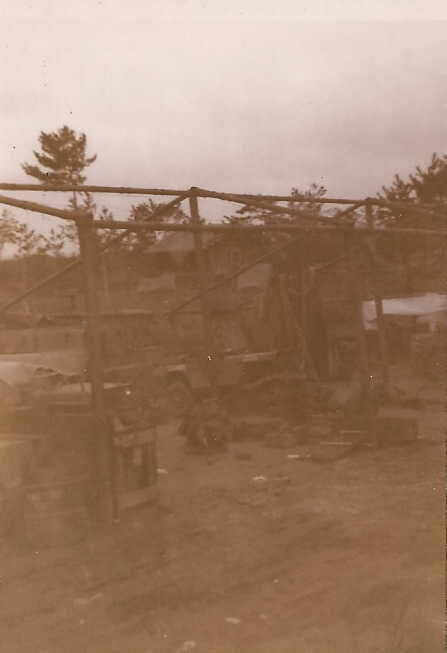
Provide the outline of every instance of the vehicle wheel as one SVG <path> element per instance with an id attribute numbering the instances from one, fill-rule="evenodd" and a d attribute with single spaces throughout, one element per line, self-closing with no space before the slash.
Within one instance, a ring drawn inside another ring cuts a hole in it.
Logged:
<path id="1" fill-rule="evenodd" d="M 194 401 L 193 394 L 189 386 L 185 382 L 178 380 L 179 381 L 174 381 L 168 384 L 166 402 L 167 412 L 167 416 L 177 418 L 184 416 L 190 409 Z"/>

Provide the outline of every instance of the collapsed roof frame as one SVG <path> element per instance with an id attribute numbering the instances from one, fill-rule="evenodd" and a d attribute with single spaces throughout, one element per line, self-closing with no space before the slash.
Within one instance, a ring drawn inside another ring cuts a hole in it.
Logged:
<path id="1" fill-rule="evenodd" d="M 367 346 L 363 325 L 362 302 L 357 276 L 357 264 L 353 242 L 354 234 L 370 236 L 374 234 L 407 234 L 417 236 L 447 236 L 447 229 L 404 228 L 394 227 L 379 229 L 374 227 L 371 210 L 375 206 L 385 208 L 396 215 L 405 212 L 425 218 L 438 218 L 444 220 L 446 216 L 423 205 L 417 206 L 371 198 L 356 200 L 341 198 L 317 198 L 295 195 L 262 195 L 221 193 L 194 187 L 184 190 L 100 186 L 17 184 L 0 183 L 0 191 L 16 191 L 110 193 L 173 197 L 171 201 L 157 208 L 149 221 L 96 220 L 86 211 L 75 210 L 71 211 L 0 195 L 0 204 L 56 217 L 75 222 L 78 230 L 81 260 L 72 263 L 59 272 L 48 277 L 0 307 L 0 314 L 78 266 L 82 266 L 87 319 L 89 370 L 92 389 L 92 407 L 97 426 L 96 458 L 98 477 L 98 517 L 106 518 L 113 512 L 114 498 L 110 437 L 103 425 L 106 420 L 106 409 L 104 397 L 103 368 L 100 335 L 100 317 L 97 292 L 96 265 L 98 255 L 124 239 L 129 232 L 150 231 L 169 232 L 184 231 L 193 233 L 199 276 L 200 293 L 194 299 L 200 299 L 203 318 L 205 354 L 213 352 L 207 304 L 207 293 L 216 287 L 208 286 L 203 247 L 202 234 L 207 231 L 225 233 L 278 232 L 304 235 L 311 232 L 332 232 L 344 234 L 354 308 L 362 387 L 367 400 L 370 396 L 370 379 Z M 222 200 L 268 211 L 272 215 L 289 215 L 298 219 L 294 224 L 271 224 L 254 225 L 202 223 L 198 206 L 198 198 Z M 277 202 L 316 204 L 334 204 L 347 207 L 331 217 L 319 215 L 287 206 L 279 206 Z M 188 198 L 191 220 L 186 224 L 173 224 L 154 222 L 153 218 L 159 218 Z M 375 298 L 384 381 L 387 377 L 386 351 L 384 338 L 382 301 L 376 290 Z M 95 232 L 101 228 L 123 232 L 99 250 Z M 346 218 L 362 206 L 365 210 L 366 225 L 356 230 L 353 222 L 347 222 Z M 374 430 L 372 411 L 368 410 L 367 421 L 369 429 Z M 246 266 L 232 276 L 236 276 L 246 270 Z"/>

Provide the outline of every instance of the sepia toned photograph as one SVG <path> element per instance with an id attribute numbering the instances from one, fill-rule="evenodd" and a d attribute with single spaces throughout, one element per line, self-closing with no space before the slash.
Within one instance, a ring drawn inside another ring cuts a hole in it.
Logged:
<path id="1" fill-rule="evenodd" d="M 332 0 L 227 0 L 29 0 L 0 0 L 1 59 L 0 292 L 0 649 L 3 653 L 442 653 L 445 649 L 446 490 L 447 180 L 447 5 L 437 0 Z"/>

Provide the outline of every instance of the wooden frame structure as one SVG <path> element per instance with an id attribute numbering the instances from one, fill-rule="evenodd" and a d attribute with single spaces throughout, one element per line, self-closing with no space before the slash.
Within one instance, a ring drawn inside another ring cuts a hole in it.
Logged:
<path id="1" fill-rule="evenodd" d="M 300 242 L 310 233 L 343 233 L 356 320 L 356 331 L 363 391 L 368 398 L 370 383 L 367 348 L 361 313 L 361 297 L 357 282 L 357 261 L 353 244 L 354 236 L 374 238 L 375 234 L 408 234 L 415 237 L 426 236 L 447 237 L 447 229 L 389 227 L 385 229 L 376 229 L 371 218 L 373 206 L 387 209 L 393 214 L 406 213 L 428 219 L 438 218 L 444 226 L 446 216 L 435 211 L 432 206 L 408 204 L 400 202 L 388 202 L 379 199 L 317 198 L 294 195 L 263 195 L 222 193 L 194 187 L 184 190 L 98 186 L 16 184 L 0 183 L 0 191 L 80 192 L 172 197 L 170 201 L 159 207 L 149 221 L 95 220 L 88 213 L 78 210 L 69 211 L 37 203 L 0 195 L 0 204 L 76 222 L 78 232 L 81 258 L 57 273 L 43 280 L 0 307 L 1 314 L 81 264 L 87 315 L 89 372 L 92 385 L 93 413 L 98 426 L 106 422 L 103 386 L 103 365 L 100 343 L 96 264 L 99 254 L 125 238 L 128 232 L 154 231 L 165 232 L 188 232 L 193 234 L 199 278 L 200 292 L 174 310 L 179 311 L 187 303 L 199 298 L 203 315 L 205 352 L 212 352 L 208 314 L 207 294 L 229 279 L 228 277 L 212 285 L 208 285 L 203 249 L 202 236 L 205 231 L 224 234 L 258 232 L 284 232 L 297 236 L 283 247 L 276 248 L 253 263 L 236 271 L 231 278 L 240 275 L 248 268 L 279 250 Z M 273 218 L 286 215 L 296 220 L 283 224 L 274 221 L 262 224 L 225 224 L 201 222 L 198 203 L 199 198 L 222 200 L 264 210 Z M 99 426 L 96 445 L 99 500 L 99 514 L 104 517 L 110 514 L 111 459 L 110 440 L 105 430 Z M 382 299 L 375 284 L 374 296 L 377 316 L 383 380 L 389 379 L 383 325 Z M 188 224 L 172 224 L 154 221 L 184 201 L 189 200 L 191 220 Z M 290 206 L 298 202 L 309 204 L 333 204 L 342 207 L 331 217 L 319 215 Z M 121 231 L 106 247 L 99 249 L 96 236 L 98 229 Z M 365 212 L 365 224 L 356 229 L 351 217 L 355 211 L 362 208 Z M 374 267 L 374 254 L 372 249 L 372 261 Z M 288 202 L 286 206 L 277 203 Z"/>

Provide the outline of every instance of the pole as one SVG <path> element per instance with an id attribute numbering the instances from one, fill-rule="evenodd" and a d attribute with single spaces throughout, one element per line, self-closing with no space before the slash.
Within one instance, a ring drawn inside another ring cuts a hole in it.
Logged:
<path id="1" fill-rule="evenodd" d="M 363 321 L 363 308 L 361 295 L 358 280 L 359 270 L 357 253 L 355 247 L 354 234 L 349 233 L 345 235 L 345 245 L 352 302 L 355 331 L 358 351 L 358 368 L 362 393 L 365 398 L 369 396 L 370 378 L 367 345 Z"/>
<path id="2" fill-rule="evenodd" d="M 386 334 L 386 327 L 383 310 L 383 303 L 381 295 L 379 291 L 379 282 L 377 272 L 377 267 L 375 258 L 376 244 L 373 238 L 368 242 L 369 246 L 371 267 L 371 272 L 373 288 L 377 327 L 382 381 L 386 390 L 389 380 L 389 373 L 387 349 Z M 365 207 L 365 214 L 367 223 L 370 228 L 374 227 L 373 223 L 372 208 L 371 204 L 367 203 Z"/>
<path id="3" fill-rule="evenodd" d="M 203 326 L 203 333 L 205 354 L 209 361 L 213 353 L 213 341 L 210 321 L 207 289 L 207 284 L 208 272 L 204 253 L 202 235 L 201 231 L 194 231 L 193 235 L 199 286 L 201 291 L 200 298 Z M 194 188 L 191 188 L 189 200 L 191 220 L 192 225 L 200 225 L 200 217 L 197 196 Z"/>
<path id="4" fill-rule="evenodd" d="M 91 385 L 91 397 L 95 438 L 94 447 L 96 479 L 97 486 L 96 501 L 97 516 L 100 521 L 109 521 L 115 511 L 114 494 L 112 490 L 112 467 L 113 459 L 110 427 L 107 420 L 104 390 L 102 350 L 100 316 L 98 301 L 97 279 L 98 275 L 97 240 L 91 216 L 87 215 L 77 218 L 77 225 L 82 266 L 84 290 L 87 319 L 87 341 L 89 378 Z"/>

